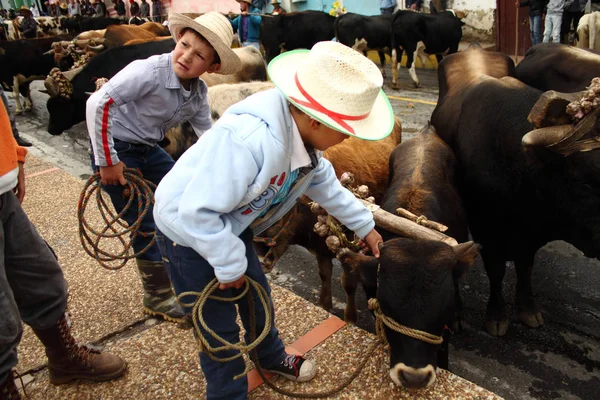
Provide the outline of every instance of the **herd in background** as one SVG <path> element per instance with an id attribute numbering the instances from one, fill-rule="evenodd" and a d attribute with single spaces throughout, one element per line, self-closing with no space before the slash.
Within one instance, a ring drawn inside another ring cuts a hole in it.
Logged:
<path id="1" fill-rule="evenodd" d="M 412 57 L 435 54 L 438 59 L 439 100 L 428 124 L 416 138 L 402 141 L 402 126 L 398 117 L 391 135 L 378 143 L 350 139 L 326 152 L 339 178 L 345 171 L 354 174 L 356 185 L 367 185 L 381 208 L 393 213 L 400 207 L 448 226 L 448 232 L 460 245 L 400 238 L 386 232 L 380 259 L 348 251 L 340 257 L 343 268 L 342 284 L 347 295 L 346 320 L 356 321 L 355 291 L 361 284 L 368 296 L 377 298 L 384 314 L 409 327 L 445 337 L 441 345 L 420 342 L 386 328 L 391 354 L 390 374 L 405 387 L 427 387 L 435 381 L 435 367 L 448 367 L 448 329 L 460 330 L 465 317 L 457 283 L 481 253 L 491 286 L 484 329 L 493 336 L 505 336 L 509 325 L 502 288 L 507 262 L 513 260 L 517 276 L 516 304 L 520 321 L 533 329 L 544 325 L 543 317 L 533 295 L 531 275 L 536 251 L 551 240 L 565 240 L 593 259 L 600 257 L 600 167 L 598 110 L 591 108 L 576 120 L 565 112 L 568 104 L 600 74 L 600 54 L 556 43 L 533 46 L 518 66 L 505 54 L 485 51 L 475 45 L 463 52 L 457 52 L 462 35 L 460 15 L 450 11 L 428 14 L 400 11 L 395 14 L 367 17 L 349 13 L 337 18 L 321 12 L 309 11 L 262 18 L 261 39 L 264 55 L 252 46 L 236 49 L 244 68 L 237 74 L 226 78 L 215 74 L 206 77 L 213 120 L 217 120 L 228 106 L 259 91 L 274 87 L 267 80 L 266 63 L 282 51 L 310 47 L 316 42 L 333 38 L 358 50 L 392 51 L 394 88 L 398 88 L 397 63 L 406 51 L 411 79 L 418 85 Z M 48 132 L 56 136 L 85 119 L 85 102 L 99 77 L 110 78 L 132 61 L 171 51 L 175 45 L 164 26 L 148 21 L 140 26 L 119 24 L 95 28 L 75 37 L 74 32 L 57 37 L 0 42 L 0 79 L 3 85 L 20 90 L 26 99 L 25 109 L 31 108 L 28 82 L 44 75 L 49 115 Z M 320 305 L 331 310 L 332 252 L 312 228 L 318 219 L 303 200 L 264 235 L 278 238 L 276 245 L 268 249 L 257 242 L 257 252 L 263 256 L 268 270 L 292 243 L 304 246 L 316 255 L 322 283 Z M 196 134 L 185 124 L 168 132 L 162 145 L 176 159 L 195 142 Z M 76 66 L 80 55 L 87 54 L 88 60 Z"/>

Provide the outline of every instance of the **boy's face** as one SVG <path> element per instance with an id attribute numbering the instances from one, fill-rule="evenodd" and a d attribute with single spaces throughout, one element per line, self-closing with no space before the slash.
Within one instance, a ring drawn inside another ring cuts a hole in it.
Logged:
<path id="1" fill-rule="evenodd" d="M 214 59 L 215 51 L 213 47 L 207 42 L 191 31 L 188 30 L 183 34 L 178 34 L 178 41 L 173 52 L 172 61 L 174 71 L 180 80 L 188 80 L 197 78 L 205 72 L 215 72 L 220 68 L 220 64 L 212 64 Z"/>
<path id="2" fill-rule="evenodd" d="M 321 151 L 324 151 L 331 147 L 340 143 L 347 139 L 349 136 L 331 128 L 323 124 L 313 120 L 319 126 L 313 132 L 314 134 L 309 136 L 308 144 L 309 144 L 314 148 Z"/>

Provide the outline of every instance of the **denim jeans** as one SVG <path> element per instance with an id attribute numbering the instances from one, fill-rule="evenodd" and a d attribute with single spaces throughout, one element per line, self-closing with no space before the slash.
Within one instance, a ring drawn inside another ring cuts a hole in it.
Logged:
<path id="1" fill-rule="evenodd" d="M 255 48 L 260 50 L 260 46 L 259 42 L 253 42 L 245 41 L 242 43 L 242 47 L 245 47 L 250 46 L 255 47 Z"/>
<path id="2" fill-rule="evenodd" d="M 542 34 L 541 15 L 537 15 L 539 16 L 530 16 L 530 34 L 532 46 L 541 43 L 542 39 Z"/>
<path id="3" fill-rule="evenodd" d="M 9 191 L 0 195 L 0 382 L 4 380 L 17 363 L 17 348 L 23 332 L 21 320 L 36 329 L 46 329 L 54 325 L 65 311 L 67 306 L 67 284 L 53 251 L 39 234 L 25 213 L 13 192 Z"/>
<path id="4" fill-rule="evenodd" d="M 177 294 L 188 291 L 200 292 L 215 278 L 214 269 L 207 261 L 192 249 L 175 243 L 158 231 L 157 240 L 174 289 Z M 242 400 L 247 398 L 247 376 L 235 380 L 233 378 L 244 370 L 244 360 L 238 359 L 225 363 L 213 361 L 205 353 L 200 353 L 200 362 L 207 384 L 207 400 Z M 232 343 L 239 342 L 239 327 L 236 322 L 236 309 L 233 302 L 222 302 L 209 299 L 205 305 L 204 319 L 208 326 L 224 339 Z M 259 363 L 266 368 L 276 365 L 286 356 L 285 347 L 275 326 L 273 314 L 271 322 L 272 326 L 264 341 L 257 347 Z M 251 230 L 247 230 L 240 235 L 246 247 L 246 257 L 248 264 L 246 275 L 256 281 L 267 291 L 272 307 L 271 290 L 253 247 L 253 236 Z M 255 292 L 252 291 L 255 301 L 256 333 L 257 337 L 264 327 L 265 316 Z M 236 302 L 244 328 L 249 332 L 249 312 L 246 296 Z M 233 297 L 241 293 L 243 288 L 218 291 L 217 295 L 223 297 Z M 236 351 L 223 351 L 216 354 L 221 357 L 234 355 Z M 222 344 L 205 335 L 206 339 L 215 347 Z M 184 298 L 188 303 L 194 299 Z M 244 340 L 250 341 L 247 333 Z M 221 252 L 229 249 L 220 249 Z M 190 312 L 191 308 L 184 311 Z"/>
<path id="5" fill-rule="evenodd" d="M 560 37 L 562 21 L 562 13 L 557 14 L 555 13 L 547 13 L 545 20 L 545 26 L 543 42 L 547 44 L 550 40 L 551 36 L 553 43 L 560 43 Z"/>
<path id="6" fill-rule="evenodd" d="M 157 185 L 168 172 L 170 171 L 174 164 L 173 159 L 161 147 L 157 146 L 153 147 L 141 144 L 134 144 L 122 141 L 115 140 L 114 147 L 117 152 L 119 159 L 129 168 L 139 169 L 145 179 Z M 124 187 L 119 185 L 106 185 L 102 187 L 109 195 L 116 211 L 120 212 L 127 203 L 127 198 L 123 198 L 123 191 Z M 140 226 L 140 233 L 154 232 L 156 228 L 153 218 L 153 207 L 151 206 Z M 161 261 L 161 255 L 156 243 L 143 254 L 138 257 L 139 259 L 153 261 Z M 133 248 L 136 253 L 144 249 L 152 240 L 152 236 L 137 235 L 133 241 Z M 134 206 L 130 207 L 122 217 L 130 226 L 137 220 L 138 215 L 137 208 L 134 200 Z M 92 156 L 92 166 L 95 172 L 99 169 L 94 164 L 93 154 Z"/>

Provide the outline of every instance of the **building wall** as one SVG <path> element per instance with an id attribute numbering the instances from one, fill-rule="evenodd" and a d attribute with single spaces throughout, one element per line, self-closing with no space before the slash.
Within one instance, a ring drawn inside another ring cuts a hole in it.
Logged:
<path id="1" fill-rule="evenodd" d="M 224 13 L 232 12 L 235 13 L 239 13 L 239 4 L 234 0 L 172 0 L 170 6 L 170 11 L 185 13 L 205 13 L 211 11 L 218 11 Z"/>
<path id="2" fill-rule="evenodd" d="M 462 21 L 466 23 L 463 27 L 463 35 L 466 40 L 479 40 L 491 42 L 495 42 L 496 26 L 496 0 L 448 0 L 448 7 L 458 10 L 468 12 L 467 17 Z"/>

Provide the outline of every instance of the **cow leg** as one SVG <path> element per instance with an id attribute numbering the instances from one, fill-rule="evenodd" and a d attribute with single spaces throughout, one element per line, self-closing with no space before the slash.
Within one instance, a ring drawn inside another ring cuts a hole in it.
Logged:
<path id="1" fill-rule="evenodd" d="M 357 318 L 357 309 L 355 299 L 355 295 L 358 284 L 358 273 L 351 272 L 351 268 L 343 268 L 341 279 L 342 285 L 346 295 L 346 306 L 344 316 L 345 321 L 349 323 L 356 324 Z"/>
<path id="2" fill-rule="evenodd" d="M 13 82 L 13 98 L 15 102 L 15 115 L 20 115 L 23 111 L 23 110 L 20 99 L 19 84 L 19 78 L 15 75 Z"/>
<path id="3" fill-rule="evenodd" d="M 517 280 L 516 301 L 518 312 L 518 316 L 521 322 L 531 328 L 537 328 L 544 324 L 543 318 L 534 298 L 531 283 L 531 279 L 534 257 L 534 253 L 516 258 L 515 261 L 515 266 L 517 273 Z"/>
<path id="4" fill-rule="evenodd" d="M 506 334 L 508 327 L 508 319 L 506 315 L 505 304 L 503 296 L 502 285 L 506 269 L 505 260 L 498 254 L 484 248 L 482 251 L 482 256 L 490 284 L 490 297 L 488 302 L 485 326 L 489 334 L 493 336 L 502 336 Z"/>
<path id="5" fill-rule="evenodd" d="M 401 52 L 399 48 L 394 48 L 396 49 L 393 49 L 391 54 L 392 62 L 392 88 L 396 90 L 400 90 L 400 87 L 398 79 L 398 73 L 400 66 L 399 58 L 401 61 L 402 54 L 402 50 Z"/>
<path id="6" fill-rule="evenodd" d="M 420 87 L 420 83 L 418 78 L 416 74 L 416 71 L 414 62 L 414 58 L 416 51 L 416 49 L 408 49 L 407 47 L 406 51 L 407 55 L 407 61 L 406 66 L 413 81 L 415 88 L 416 88 Z"/>
<path id="7" fill-rule="evenodd" d="M 380 66 L 381 64 L 380 70 L 384 79 L 386 78 L 385 67 L 386 60 L 384 51 L 380 50 L 379 49 L 378 53 L 380 61 Z"/>
<path id="8" fill-rule="evenodd" d="M 25 111 L 31 111 L 32 109 L 32 103 L 30 87 L 30 83 L 29 82 L 20 86 L 20 91 L 24 98 L 25 106 Z"/>
<path id="9" fill-rule="evenodd" d="M 333 307 L 332 302 L 332 284 L 331 282 L 333 265 L 331 257 L 331 254 L 329 254 L 324 256 L 317 253 L 317 259 L 318 265 L 319 275 L 321 279 L 321 289 L 320 296 L 319 305 L 326 310 L 332 310 Z"/>
<path id="10" fill-rule="evenodd" d="M 464 312 L 464 308 L 459 289 L 459 280 L 454 277 L 454 286 L 455 314 L 453 324 L 453 328 L 454 332 L 459 332 L 463 330 Z"/>

